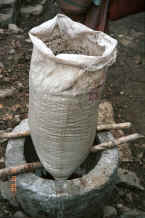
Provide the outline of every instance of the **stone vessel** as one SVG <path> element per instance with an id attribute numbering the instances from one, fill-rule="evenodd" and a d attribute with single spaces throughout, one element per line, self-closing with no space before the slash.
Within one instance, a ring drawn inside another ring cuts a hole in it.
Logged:
<path id="1" fill-rule="evenodd" d="M 117 181 L 118 155 L 118 148 L 114 148 L 95 154 L 90 154 L 87 159 L 70 179 L 62 182 L 53 180 L 50 176 L 47 180 L 38 170 L 32 173 L 25 173 L 16 176 L 16 197 L 11 193 L 9 188 L 10 182 L 1 182 L 2 195 L 5 199 L 9 200 L 12 205 L 19 207 L 29 216 L 37 218 L 41 217 L 54 218 L 74 218 L 102 218 L 102 210 L 110 195 Z M 6 159 L 5 161 L 6 167 L 17 166 L 15 165 L 23 164 L 27 162 L 38 161 L 38 158 L 29 136 L 28 138 L 15 139 L 9 140 L 6 152 Z M 12 132 L 17 132 L 24 131 L 29 129 L 27 118 L 21 122 Z M 98 141 L 103 142 L 113 138 L 110 132 L 103 132 L 98 134 Z"/>
<path id="2" fill-rule="evenodd" d="M 114 148 L 94 154 L 90 154 L 87 159 L 76 172 L 72 177 L 65 181 L 55 181 L 50 177 L 46 178 L 44 175 L 42 178 L 42 173 L 38 171 L 38 170 L 32 173 L 26 173 L 16 176 L 16 196 L 14 197 L 8 187 L 10 182 L 5 182 L 1 184 L 2 196 L 10 201 L 11 205 L 20 206 L 25 213 L 32 217 L 62 218 L 103 218 L 102 210 L 110 195 L 117 181 L 118 155 L 118 148 Z M 6 159 L 5 161 L 6 167 L 10 167 L 28 162 L 36 161 L 39 160 L 29 137 L 25 138 L 9 140 L 6 152 Z M 21 122 L 12 132 L 17 132 L 24 131 L 29 129 L 27 118 Z M 100 142 L 103 142 L 110 139 L 113 140 L 113 135 L 109 132 L 101 132 L 97 137 Z"/>

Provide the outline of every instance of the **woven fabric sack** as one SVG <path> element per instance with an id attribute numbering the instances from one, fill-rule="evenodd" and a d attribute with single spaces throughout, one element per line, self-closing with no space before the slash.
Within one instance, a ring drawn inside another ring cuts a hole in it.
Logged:
<path id="1" fill-rule="evenodd" d="M 114 63 L 116 59 L 116 51 L 117 41 L 106 34 L 102 32 L 94 31 L 79 23 L 73 21 L 65 15 L 59 14 L 56 17 L 30 30 L 29 34 L 33 44 L 33 51 L 31 61 L 29 81 L 30 92 L 29 101 L 29 123 L 32 139 L 37 153 L 45 169 L 56 179 L 67 179 L 74 171 L 85 159 L 88 155 L 96 134 L 96 116 L 98 105 L 105 80 L 108 67 Z"/>

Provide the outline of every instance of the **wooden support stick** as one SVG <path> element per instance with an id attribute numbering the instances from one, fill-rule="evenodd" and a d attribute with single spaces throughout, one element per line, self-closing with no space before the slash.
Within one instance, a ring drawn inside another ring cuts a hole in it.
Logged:
<path id="1" fill-rule="evenodd" d="M 130 122 L 126 122 L 126 123 L 113 124 L 109 124 L 99 125 L 97 127 L 97 131 L 109 130 L 116 129 L 122 129 L 131 127 L 131 123 Z M 30 135 L 30 130 L 27 130 L 27 131 L 15 133 L 14 132 L 6 133 L 8 132 L 0 133 L 0 139 L 4 139 L 5 138 L 9 139 L 16 138 L 25 137 Z"/>
<path id="2" fill-rule="evenodd" d="M 133 134 L 126 136 L 121 137 L 117 139 L 115 139 L 112 141 L 105 142 L 94 146 L 91 148 L 91 152 L 97 152 L 97 151 L 106 149 L 110 149 L 118 145 L 122 144 L 126 142 L 132 141 L 140 138 L 144 138 L 144 136 L 140 134 L 136 133 L 134 134 Z"/>
<path id="3" fill-rule="evenodd" d="M 0 139 L 1 139 L 8 138 L 6 139 L 18 138 L 25 137 L 30 135 L 30 130 L 22 132 L 6 132 L 0 133 Z"/>
<path id="4" fill-rule="evenodd" d="M 97 127 L 97 131 L 110 130 L 117 129 L 115 130 L 120 129 L 130 128 L 131 127 L 131 123 L 129 122 L 125 122 L 127 123 L 121 123 L 115 124 L 117 123 L 110 124 L 106 124 L 98 125 Z"/>
<path id="5" fill-rule="evenodd" d="M 31 172 L 34 170 L 42 167 L 42 164 L 39 162 L 35 162 L 31 163 L 28 163 L 13 167 L 6 168 L 2 169 L 0 169 L 0 178 L 7 178 L 9 176 L 20 174 L 20 173 Z"/>
<path id="6" fill-rule="evenodd" d="M 7 178 L 9 176 L 16 175 L 21 173 L 30 172 L 34 170 L 42 167 L 42 164 L 39 162 L 35 162 L 33 163 L 29 163 L 13 167 L 1 169 L 0 172 L 0 178 Z M 113 141 L 105 142 L 101 144 L 96 145 L 91 148 L 91 152 L 96 152 L 100 150 L 103 150 L 113 148 L 113 147 L 126 142 L 135 140 L 140 138 L 144 138 L 144 136 L 140 134 L 136 133 L 134 134 L 133 134 L 115 139 Z"/>

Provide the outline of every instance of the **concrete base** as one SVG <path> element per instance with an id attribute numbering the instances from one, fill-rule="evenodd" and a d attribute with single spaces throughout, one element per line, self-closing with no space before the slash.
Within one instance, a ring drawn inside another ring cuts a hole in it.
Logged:
<path id="1" fill-rule="evenodd" d="M 7 187 L 7 191 L 10 195 L 6 195 L 4 190 L 2 194 L 13 204 L 16 204 L 20 206 L 26 214 L 33 217 L 50 218 L 103 218 L 102 209 L 104 205 L 108 199 L 117 181 L 118 156 L 118 152 L 117 148 L 113 148 L 96 154 L 90 154 L 86 161 L 81 165 L 80 170 L 84 172 L 82 176 L 77 178 L 64 181 L 55 181 L 51 179 L 45 179 L 35 174 L 37 172 L 21 174 L 16 177 L 16 197 L 12 199 L 10 191 Z M 26 140 L 21 138 L 22 139 L 17 139 L 9 140 L 6 152 L 6 167 L 9 167 L 17 165 L 26 163 L 26 159 L 27 159 L 25 154 L 27 148 L 27 153 L 31 153 L 33 145 Z M 28 120 L 26 119 L 21 122 L 13 131 L 16 132 L 25 131 L 29 129 L 28 124 Z M 108 140 L 113 139 L 111 133 L 107 132 L 99 133 L 98 137 L 101 142 Z M 37 159 L 36 154 L 32 153 L 34 156 L 34 158 L 30 155 L 33 160 Z"/>

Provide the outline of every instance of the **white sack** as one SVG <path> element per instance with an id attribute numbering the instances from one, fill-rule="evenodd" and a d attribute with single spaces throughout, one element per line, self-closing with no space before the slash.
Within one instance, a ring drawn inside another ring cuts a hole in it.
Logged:
<path id="1" fill-rule="evenodd" d="M 97 108 L 105 79 L 107 68 L 116 60 L 116 49 L 117 41 L 109 36 L 102 32 L 94 31 L 79 23 L 73 21 L 65 15 L 58 14 L 56 17 L 32 29 L 29 34 L 33 44 L 33 50 L 30 69 L 30 83 L 29 112 L 29 123 L 33 142 L 37 153 L 45 169 L 56 179 L 67 179 L 73 172 L 86 158 L 93 143 L 96 132 L 96 118 Z"/>

